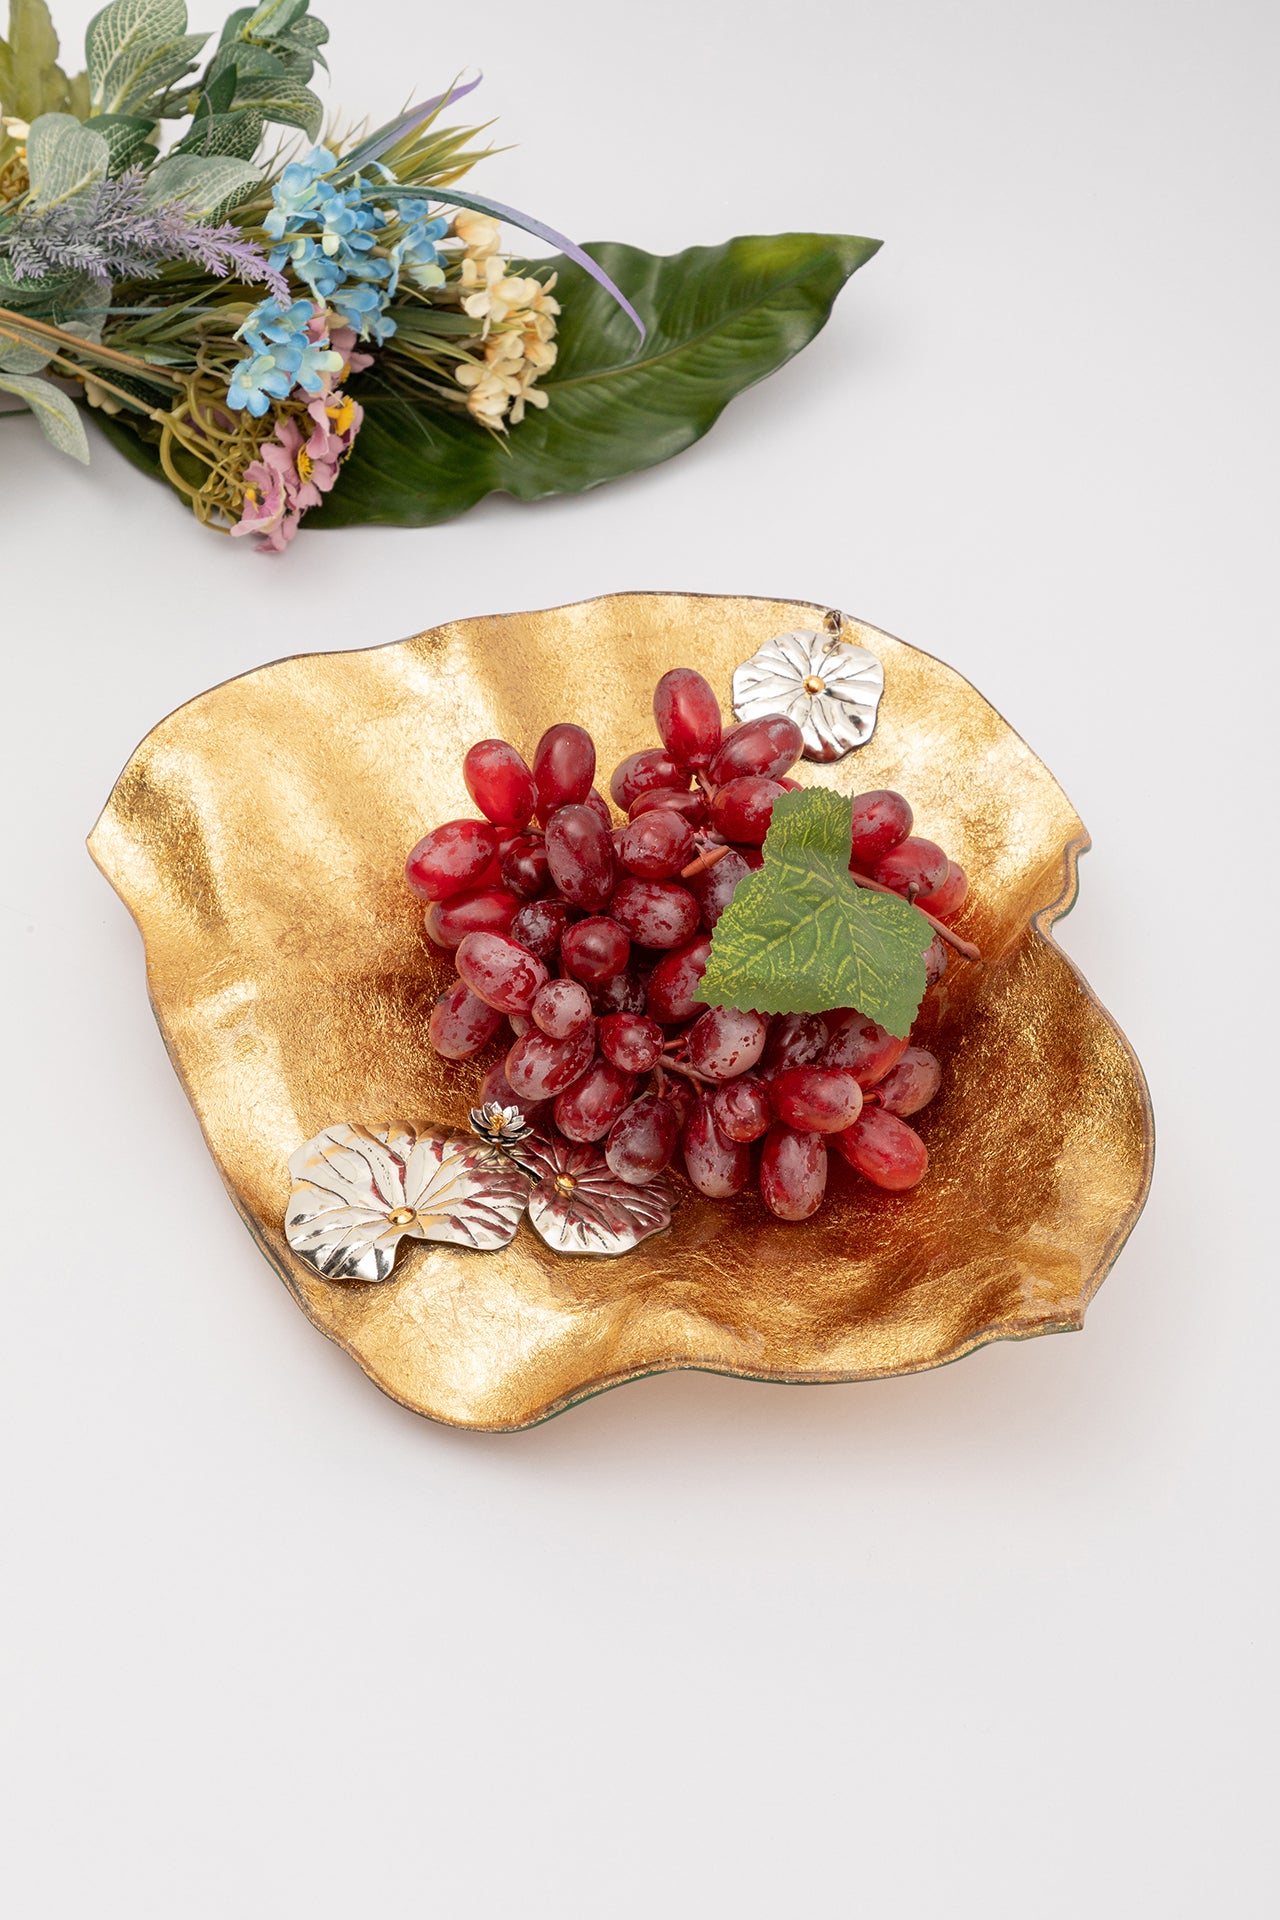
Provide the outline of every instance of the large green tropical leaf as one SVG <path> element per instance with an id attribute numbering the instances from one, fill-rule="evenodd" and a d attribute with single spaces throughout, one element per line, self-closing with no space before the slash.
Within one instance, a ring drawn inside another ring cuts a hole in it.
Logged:
<path id="1" fill-rule="evenodd" d="M 544 385 L 551 402 L 498 441 L 465 416 L 418 404 L 391 392 L 372 375 L 356 385 L 366 414 L 351 457 L 326 504 L 306 515 L 306 528 L 364 524 L 432 525 L 457 517 L 490 492 L 504 491 L 526 500 L 579 491 L 670 458 L 706 433 L 732 398 L 782 365 L 820 331 L 843 284 L 881 243 L 847 236 L 790 234 L 733 239 L 717 248 L 694 248 L 673 256 L 656 256 L 619 243 L 592 244 L 590 251 L 637 305 L 649 332 L 641 346 L 630 321 L 586 272 L 561 258 L 538 264 L 558 270 L 557 295 L 563 302 L 558 364 Z M 123 415 L 96 422 L 136 466 L 158 472 L 156 451 Z"/>
<path id="2" fill-rule="evenodd" d="M 620 243 L 594 244 L 588 249 L 635 304 L 647 324 L 647 339 L 639 345 L 632 323 L 584 271 L 561 257 L 544 263 L 558 272 L 556 295 L 563 305 L 557 365 L 542 385 L 550 401 L 498 442 L 470 420 L 393 396 L 371 376 L 362 384 L 366 419 L 338 484 L 321 508 L 308 515 L 307 527 L 367 523 L 431 525 L 456 517 L 490 492 L 504 491 L 526 500 L 586 489 L 669 458 L 705 435 L 731 399 L 781 366 L 820 331 L 845 280 L 878 250 L 879 241 L 837 235 L 738 236 L 722 245 L 659 257 Z"/>

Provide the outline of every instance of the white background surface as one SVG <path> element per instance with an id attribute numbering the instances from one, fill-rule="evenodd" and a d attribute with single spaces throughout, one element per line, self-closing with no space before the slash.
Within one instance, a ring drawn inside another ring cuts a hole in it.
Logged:
<path id="1" fill-rule="evenodd" d="M 26 424 L 0 428 L 6 706 L 6 1040 L 18 1070 L 7 1102 L 5 1299 L 7 1862 L 0 1872 L 15 1917 L 439 1916 L 888 1914 L 905 1920 L 1262 1915 L 1262 1832 L 1273 1811 L 1274 1613 L 1262 1603 L 1276 1436 L 1273 1081 L 1255 1063 L 1273 1036 L 1276 862 L 1263 769 L 1274 736 L 1275 13 L 1258 0 L 868 3 L 414 6 L 403 0 L 325 0 L 336 102 L 379 118 L 477 62 L 510 152 L 477 183 L 585 238 L 620 237 L 657 249 L 800 225 L 884 236 L 815 346 L 674 464 L 584 498 L 531 509 L 496 500 L 447 530 L 307 535 L 278 563 L 206 534 L 101 444 L 87 473 L 53 459 Z M 1064 943 L 1132 1038 L 1151 1078 L 1161 1142 L 1152 1202 L 1079 1336 L 990 1349 L 936 1375 L 807 1391 L 680 1374 L 626 1387 L 522 1437 L 461 1436 L 399 1410 L 305 1323 L 232 1212 L 150 1021 L 137 934 L 82 841 L 133 744 L 177 702 L 275 655 L 384 642 L 457 615 L 549 604 L 631 586 L 800 596 L 840 605 L 948 659 L 993 699 L 1060 777 L 1095 836 Z M 64 31 L 92 9 L 61 0 Z"/>

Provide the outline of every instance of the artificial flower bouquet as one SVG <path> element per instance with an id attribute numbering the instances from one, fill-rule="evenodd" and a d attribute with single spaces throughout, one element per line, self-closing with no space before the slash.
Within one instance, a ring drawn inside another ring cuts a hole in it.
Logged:
<path id="1" fill-rule="evenodd" d="M 479 83 L 457 84 L 372 133 L 324 128 L 325 108 L 312 86 L 329 32 L 301 0 L 270 0 L 232 12 L 218 37 L 189 32 L 185 0 L 113 0 L 87 27 L 84 72 L 67 76 L 45 0 L 10 0 L 9 35 L 0 46 L 0 390 L 36 416 L 56 448 L 87 461 L 83 406 L 129 459 L 171 484 L 206 525 L 282 550 L 306 513 L 314 524 L 436 524 L 498 489 L 526 499 L 583 489 L 669 457 L 705 433 L 732 396 L 779 366 L 819 331 L 842 284 L 879 243 L 840 235 L 748 236 L 663 257 L 612 242 L 581 248 L 540 221 L 458 185 L 485 153 L 480 129 L 442 126 L 440 117 Z M 507 226 L 560 248 L 556 256 L 527 263 L 503 243 Z"/>

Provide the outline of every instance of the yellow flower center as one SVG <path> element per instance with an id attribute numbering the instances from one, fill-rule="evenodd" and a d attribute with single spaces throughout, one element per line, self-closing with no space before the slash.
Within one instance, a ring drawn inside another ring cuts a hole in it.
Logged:
<path id="1" fill-rule="evenodd" d="M 813 697 L 821 694 L 825 691 L 825 680 L 819 675 L 809 675 L 804 682 L 804 690 Z"/>
<path id="2" fill-rule="evenodd" d="M 387 1216 L 388 1223 L 396 1227 L 408 1226 L 413 1222 L 416 1216 L 413 1209 L 405 1207 L 393 1210 Z"/>
<path id="3" fill-rule="evenodd" d="M 563 1173 L 556 1176 L 554 1184 L 557 1190 L 564 1195 L 571 1193 L 575 1188 L 577 1183 L 573 1177 Z"/>
<path id="4" fill-rule="evenodd" d="M 251 485 L 245 489 L 245 500 L 247 504 L 253 507 L 261 505 L 262 497 L 259 491 L 256 487 Z"/>
<path id="5" fill-rule="evenodd" d="M 296 468 L 301 479 L 305 482 L 310 479 L 314 463 L 305 448 L 300 448 L 296 457 Z"/>
<path id="6" fill-rule="evenodd" d="M 343 396 L 341 403 L 337 407 L 329 406 L 325 411 L 339 434 L 346 433 L 351 426 L 355 403 L 347 396 Z"/>

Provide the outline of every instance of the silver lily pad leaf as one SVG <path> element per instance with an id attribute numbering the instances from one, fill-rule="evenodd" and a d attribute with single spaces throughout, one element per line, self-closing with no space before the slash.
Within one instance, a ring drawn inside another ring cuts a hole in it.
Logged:
<path id="1" fill-rule="evenodd" d="M 669 1182 L 662 1174 L 643 1186 L 630 1185 L 613 1174 L 599 1149 L 538 1132 L 515 1148 L 535 1185 L 528 1201 L 530 1223 L 549 1246 L 564 1254 L 620 1255 L 670 1224 L 674 1196 Z"/>
<path id="2" fill-rule="evenodd" d="M 400 1239 L 407 1237 L 493 1251 L 511 1242 L 528 1201 L 528 1182 L 510 1160 L 466 1134 L 426 1131 L 395 1123 L 377 1129 L 341 1122 L 323 1131 L 295 1152 L 287 1165 L 294 1182 L 285 1220 L 286 1237 L 292 1249 L 326 1278 L 379 1283 L 390 1275 Z"/>
<path id="3" fill-rule="evenodd" d="M 734 713 L 743 722 L 783 713 L 797 722 L 804 737 L 804 758 L 828 763 L 867 743 L 874 732 L 878 705 L 884 689 L 884 669 L 876 655 L 829 632 L 801 629 L 775 636 L 734 672 L 732 682 Z"/>

